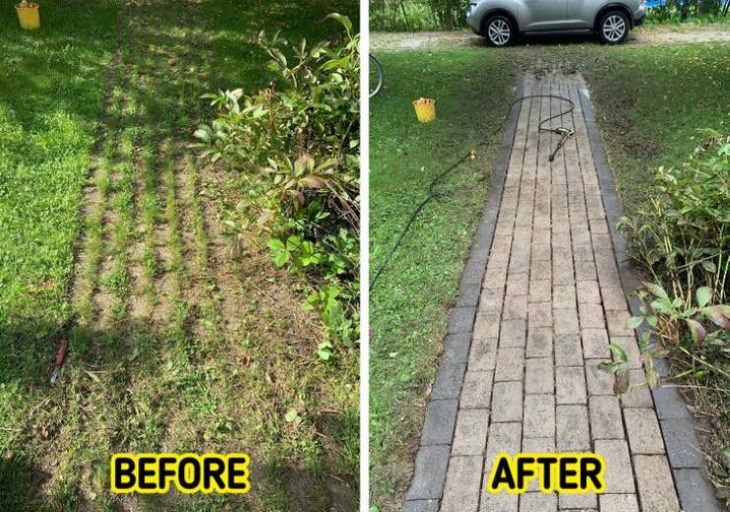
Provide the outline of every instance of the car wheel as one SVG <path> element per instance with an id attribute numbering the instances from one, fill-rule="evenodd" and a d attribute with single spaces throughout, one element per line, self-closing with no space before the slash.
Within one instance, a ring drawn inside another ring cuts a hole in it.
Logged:
<path id="1" fill-rule="evenodd" d="M 602 41 L 606 44 L 618 44 L 622 42 L 627 38 L 630 28 L 629 20 L 626 14 L 619 10 L 611 11 L 603 15 L 599 24 L 599 35 Z"/>
<path id="2" fill-rule="evenodd" d="M 515 30 L 510 19 L 502 15 L 497 15 L 492 17 L 486 22 L 484 32 L 487 42 L 492 46 L 500 47 L 509 45 L 515 40 Z"/>

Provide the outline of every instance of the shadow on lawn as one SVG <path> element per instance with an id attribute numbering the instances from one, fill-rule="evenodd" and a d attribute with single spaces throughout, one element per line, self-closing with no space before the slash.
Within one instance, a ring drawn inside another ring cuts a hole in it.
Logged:
<path id="1" fill-rule="evenodd" d="M 146 322 L 131 322 L 106 330 L 75 326 L 68 330 L 69 348 L 61 376 L 54 387 L 49 384 L 53 359 L 60 341 L 66 334 L 57 331 L 57 326 L 35 321 L 28 321 L 0 333 L 0 388 L 16 389 L 34 405 L 29 414 L 13 424 L 6 423 L 0 435 L 0 445 L 7 447 L 0 458 L 0 510 L 35 511 L 73 506 L 73 510 L 88 510 L 90 490 L 96 492 L 108 488 L 108 474 L 104 473 L 101 489 L 92 489 L 84 474 L 107 466 L 106 458 L 115 452 L 137 451 L 130 439 L 143 444 L 146 450 L 153 451 L 163 449 L 164 437 L 148 436 L 143 427 L 146 419 L 155 419 L 162 411 L 153 409 L 139 418 L 140 426 L 94 434 L 97 447 L 80 464 L 78 479 L 45 486 L 53 477 L 53 452 L 69 450 L 65 429 L 80 417 L 93 424 L 106 413 L 124 417 L 124 411 L 139 404 L 134 392 L 136 381 L 146 375 L 159 375 L 168 363 L 164 353 L 172 344 L 169 333 Z M 161 496 L 106 497 L 108 506 L 120 511 L 130 504 L 144 504 L 144 510 L 160 511 L 192 506 L 197 510 L 218 510 L 216 503 L 243 505 L 266 494 L 277 493 L 292 506 L 298 502 L 311 510 L 348 512 L 357 508 L 357 486 L 330 474 L 308 471 L 297 464 L 289 465 L 287 457 L 256 454 L 257 446 L 240 446 L 252 455 L 252 494 L 245 497 L 187 496 L 177 493 Z M 357 426 L 357 422 L 329 413 L 315 420 L 322 430 L 335 436 Z M 194 343 L 194 333 L 185 333 L 185 338 Z M 22 455 L 13 451 L 13 446 L 23 446 Z M 35 464 L 25 457 L 37 457 L 41 464 Z M 184 449 L 199 451 L 197 444 Z M 206 426 L 190 426 L 196 432 Z M 83 466 L 95 460 L 96 466 Z M 164 414 L 159 420 L 167 421 Z"/>
<path id="2" fill-rule="evenodd" d="M 48 479 L 48 475 L 35 466 L 23 456 L 17 455 L 13 456 L 0 458 L 0 510 L 9 511 L 23 511 L 30 499 L 38 495 L 43 484 Z"/>
<path id="3" fill-rule="evenodd" d="M 546 47 L 565 46 L 592 45 L 609 47 L 611 46 L 602 44 L 598 35 L 589 33 L 575 34 L 540 34 L 520 35 L 512 46 L 512 48 Z M 483 37 L 475 36 L 468 38 L 466 46 L 479 47 L 490 47 Z M 626 41 L 621 45 L 632 45 L 637 42 L 636 37 L 630 33 Z M 501 51 L 505 49 L 500 48 L 495 50 Z"/>

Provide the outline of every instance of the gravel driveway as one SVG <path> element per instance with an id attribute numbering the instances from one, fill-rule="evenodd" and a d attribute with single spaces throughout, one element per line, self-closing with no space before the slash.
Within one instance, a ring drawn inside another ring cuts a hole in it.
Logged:
<path id="1" fill-rule="evenodd" d="M 399 32 L 393 33 L 375 32 L 370 35 L 371 50 L 400 51 L 465 46 L 480 46 L 484 45 L 483 39 L 468 31 L 450 32 L 425 32 L 407 33 Z M 701 26 L 641 27 L 632 32 L 625 44 L 632 45 L 657 45 L 695 43 L 730 42 L 730 25 L 717 25 L 710 24 Z M 558 36 L 554 37 L 526 38 L 522 44 L 570 44 L 594 39 L 589 36 Z"/>

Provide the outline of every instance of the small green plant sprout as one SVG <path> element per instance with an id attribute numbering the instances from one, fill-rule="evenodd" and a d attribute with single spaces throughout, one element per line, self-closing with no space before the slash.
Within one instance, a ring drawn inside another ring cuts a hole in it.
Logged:
<path id="1" fill-rule="evenodd" d="M 243 254 L 245 247 L 245 238 L 244 236 L 250 224 L 247 218 L 244 217 L 236 221 L 229 219 L 222 220 L 227 229 L 224 234 L 230 236 L 232 240 L 230 251 L 230 257 L 233 259 L 238 259 Z"/>
<path id="2" fill-rule="evenodd" d="M 328 361 L 331 360 L 334 354 L 334 346 L 328 341 L 324 341 L 318 345 L 317 356 L 324 361 Z"/>
<path id="3" fill-rule="evenodd" d="M 703 322 L 709 321 L 720 329 L 730 329 L 730 304 L 712 305 L 713 291 L 710 287 L 699 287 L 695 293 L 695 306 L 690 298 L 676 297 L 672 299 L 661 285 L 645 283 L 647 290 L 640 293 L 643 302 L 649 304 L 649 312 L 640 317 L 641 321 L 646 320 L 649 325 L 662 342 L 666 345 L 680 339 L 685 329 L 689 332 L 692 340 L 695 344 L 702 344 L 708 334 L 707 328 Z"/>
<path id="4" fill-rule="evenodd" d="M 661 285 L 653 283 L 644 283 L 646 289 L 637 292 L 642 301 L 640 308 L 641 314 L 630 318 L 627 325 L 635 330 L 645 325 L 638 339 L 640 363 L 646 374 L 646 385 L 655 390 L 661 383 L 656 367 L 656 360 L 667 355 L 666 347 L 676 344 L 686 331 L 695 345 L 701 345 L 708 335 L 708 331 L 702 321 L 710 321 L 720 329 L 730 329 L 730 305 L 710 305 L 713 295 L 711 287 L 702 287 L 696 290 L 695 297 L 696 306 L 680 297 L 671 298 Z M 613 355 L 613 361 L 601 363 L 598 368 L 615 375 L 614 392 L 618 394 L 626 393 L 631 387 L 629 376 L 630 363 L 625 348 L 613 343 L 608 346 Z M 654 341 L 659 340 L 661 346 Z"/>
<path id="5" fill-rule="evenodd" d="M 643 331 L 638 340 L 639 350 L 639 360 L 646 375 L 646 382 L 635 385 L 637 387 L 645 384 L 652 389 L 658 388 L 660 384 L 660 378 L 657 370 L 655 361 L 667 354 L 652 341 L 652 337 L 650 331 Z M 632 386 L 630 380 L 630 366 L 629 357 L 625 348 L 612 342 L 609 346 L 613 356 L 614 361 L 610 362 L 599 363 L 598 368 L 614 375 L 614 382 L 613 391 L 617 394 L 623 394 L 631 390 Z"/>
<path id="6" fill-rule="evenodd" d="M 285 414 L 284 418 L 286 422 L 291 424 L 298 425 L 302 423 L 303 419 L 299 411 L 295 408 L 290 408 Z"/>
<path id="7" fill-rule="evenodd" d="M 311 241 L 303 240 L 298 236 L 293 235 L 288 237 L 285 244 L 282 240 L 274 238 L 270 239 L 267 244 L 273 254 L 276 266 L 280 268 L 290 262 L 294 263 L 296 268 L 304 268 L 321 263 L 327 257 L 322 253 L 317 251 L 316 247 Z"/>

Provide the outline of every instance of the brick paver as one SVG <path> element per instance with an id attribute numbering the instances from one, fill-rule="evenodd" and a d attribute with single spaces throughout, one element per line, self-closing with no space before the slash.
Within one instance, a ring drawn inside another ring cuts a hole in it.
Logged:
<path id="1" fill-rule="evenodd" d="M 552 121 L 551 126 L 565 126 L 576 130 L 552 163 L 548 159 L 558 136 L 538 131 L 538 121 L 565 110 L 566 104 L 556 99 L 534 98 L 521 104 L 494 226 L 494 233 L 477 309 L 465 308 L 452 318 L 450 333 L 467 332 L 474 321 L 468 360 L 461 345 L 448 346 L 428 410 L 414 481 L 408 497 L 411 510 L 419 500 L 437 499 L 441 511 L 478 512 L 573 510 L 679 512 L 679 502 L 652 396 L 645 388 L 619 398 L 613 394 L 611 377 L 596 369 L 599 362 L 610 360 L 609 340 L 624 347 L 633 359 L 632 381 L 643 378 L 634 331 L 625 324 L 630 315 L 622 285 L 579 94 L 586 87 L 580 76 L 549 75 L 541 79 L 526 77 L 524 95 L 552 93 L 572 98 L 576 105 L 574 113 Z M 514 453 L 533 450 L 592 451 L 605 456 L 607 489 L 604 495 L 547 495 L 531 491 L 521 496 L 486 493 L 484 483 L 498 452 Z M 442 446 L 450 447 L 447 475 L 442 473 Z M 441 485 L 443 490 L 423 490 L 427 480 Z M 464 376 L 460 390 L 454 380 Z M 680 418 L 672 424 L 681 432 Z M 419 468 L 433 474 L 419 476 Z"/>

